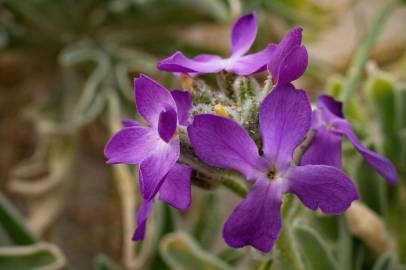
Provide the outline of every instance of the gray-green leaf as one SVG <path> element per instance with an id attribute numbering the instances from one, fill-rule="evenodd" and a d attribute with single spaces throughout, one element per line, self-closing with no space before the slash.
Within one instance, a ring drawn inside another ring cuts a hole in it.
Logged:
<path id="1" fill-rule="evenodd" d="M 181 232 L 167 234 L 160 243 L 160 252 L 166 263 L 174 270 L 188 270 L 192 269 L 197 270 L 230 270 L 226 263 L 223 262 L 213 255 L 209 253 L 200 247 L 195 240 L 191 238 L 188 234 Z"/>
<path id="2" fill-rule="evenodd" d="M 323 270 L 327 269 L 334 270 L 339 270 L 337 263 L 332 255 L 330 250 L 328 246 L 316 231 L 307 226 L 303 225 L 294 225 L 294 234 L 297 241 L 300 247 L 301 252 L 303 255 L 308 266 L 308 269 L 315 270 Z"/>

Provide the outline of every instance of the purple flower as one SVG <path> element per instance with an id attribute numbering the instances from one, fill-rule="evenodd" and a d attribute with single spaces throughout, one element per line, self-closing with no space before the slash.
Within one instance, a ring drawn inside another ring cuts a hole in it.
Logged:
<path id="1" fill-rule="evenodd" d="M 275 85 L 283 85 L 291 82 L 299 78 L 303 74 L 307 67 L 308 63 L 308 56 L 307 51 L 305 47 L 301 45 L 302 35 L 302 28 L 294 28 L 288 33 L 276 47 L 272 54 L 267 66 L 269 72 L 272 76 L 273 81 Z"/>
<path id="2" fill-rule="evenodd" d="M 146 220 L 151 210 L 155 196 L 159 191 L 161 200 L 180 210 L 185 210 L 191 203 L 191 185 L 190 181 L 191 169 L 183 165 L 176 163 L 180 154 L 179 138 L 177 134 L 178 125 L 188 125 L 188 112 L 192 105 L 192 99 L 188 92 L 176 90 L 170 92 L 156 82 L 146 76 L 142 75 L 134 81 L 135 87 L 135 100 L 138 113 L 145 121 L 145 126 L 133 120 L 124 120 L 122 129 L 111 138 L 106 145 L 104 153 L 108 160 L 107 163 L 112 164 L 122 163 L 127 164 L 139 164 L 139 172 L 140 188 L 142 195 L 142 201 L 137 219 L 137 229 L 132 240 L 142 240 L 144 236 Z"/>
<path id="3" fill-rule="evenodd" d="M 322 164 L 334 166 L 338 168 L 342 168 L 341 153 L 341 147 L 342 137 L 346 136 L 355 148 L 372 167 L 391 184 L 395 184 L 397 177 L 397 173 L 395 168 L 390 161 L 376 153 L 366 148 L 359 140 L 354 132 L 350 123 L 343 116 L 341 103 L 328 96 L 320 96 L 317 102 L 317 108 L 313 113 L 313 120 L 312 127 L 317 133 L 310 147 L 302 159 L 302 164 Z M 325 153 L 329 153 L 327 156 Z"/>
<path id="4" fill-rule="evenodd" d="M 260 155 L 256 144 L 246 131 L 237 123 L 229 119 L 213 115 L 196 115 L 192 124 L 188 128 L 189 137 L 196 153 L 203 161 L 213 166 L 237 170 L 243 174 L 253 184 L 247 196 L 234 210 L 226 222 L 223 231 L 223 237 L 230 246 L 237 248 L 250 245 L 264 252 L 270 251 L 279 235 L 281 227 L 281 217 L 280 210 L 283 193 L 288 192 L 295 194 L 305 206 L 313 210 L 320 208 L 324 213 L 333 214 L 340 214 L 349 207 L 352 201 L 358 199 L 358 194 L 352 181 L 341 171 L 335 167 L 326 165 L 312 165 L 296 166 L 292 164 L 293 153 L 297 146 L 302 143 L 311 125 L 311 108 L 309 100 L 304 90 L 296 90 L 291 84 L 277 87 L 265 98 L 260 107 L 259 116 L 260 131 L 263 143 L 263 155 Z"/>
<path id="5" fill-rule="evenodd" d="M 276 46 L 271 44 L 263 50 L 253 54 L 246 54 L 254 42 L 257 32 L 256 13 L 252 13 L 247 15 L 240 17 L 234 25 L 231 34 L 231 56 L 227 58 L 222 58 L 216 55 L 199 55 L 192 59 L 185 57 L 181 52 L 177 52 L 168 58 L 158 63 L 157 67 L 161 70 L 171 72 L 179 72 L 193 74 L 216 73 L 223 70 L 240 75 L 247 75 L 259 72 L 264 71 L 272 53 Z"/>

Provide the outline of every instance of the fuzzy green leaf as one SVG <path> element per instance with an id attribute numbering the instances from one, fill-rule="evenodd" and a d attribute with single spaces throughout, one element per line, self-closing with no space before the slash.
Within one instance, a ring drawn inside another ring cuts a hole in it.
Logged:
<path id="1" fill-rule="evenodd" d="M 197 270 L 227 270 L 231 269 L 226 264 L 216 257 L 203 249 L 188 235 L 182 232 L 167 234 L 160 243 L 160 251 L 162 256 L 168 265 L 170 265 L 172 270 L 188 270 L 192 269 Z"/>
<path id="2" fill-rule="evenodd" d="M 221 214 L 219 201 L 218 194 L 214 192 L 206 194 L 202 199 L 198 218 L 194 226 L 193 231 L 193 235 L 203 248 L 210 248 L 218 234 L 214 232 L 218 232 L 221 225 Z M 210 216 L 210 218 L 206 217 Z"/>
<path id="3" fill-rule="evenodd" d="M 17 210 L 7 199 L 1 192 L 0 194 L 0 228 L 1 230 L 12 244 L 19 245 L 25 245 L 32 244 L 38 241 L 38 237 L 26 226 L 23 218 Z"/>
<path id="4" fill-rule="evenodd" d="M 379 124 L 383 140 L 383 149 L 385 153 L 389 158 L 394 159 L 396 158 L 400 144 L 397 135 L 396 113 L 395 106 L 395 85 L 392 79 L 386 75 L 383 74 L 371 80 L 366 87 L 366 93 L 370 102 L 370 111 L 378 116 Z"/>
<path id="5" fill-rule="evenodd" d="M 32 245 L 24 246 L 2 247 L 0 249 L 0 269 L 26 270 L 39 269 L 62 269 L 65 265 L 65 259 L 58 248 L 53 245 L 45 243 L 38 243 Z"/>
<path id="6" fill-rule="evenodd" d="M 315 270 L 323 270 L 327 269 L 334 270 L 338 270 L 339 268 L 327 244 L 316 231 L 309 227 L 304 225 L 294 225 L 294 235 L 297 240 L 300 247 L 301 252 L 304 256 L 308 269 Z"/>
<path id="7" fill-rule="evenodd" d="M 390 254 L 384 254 L 380 256 L 374 265 L 372 269 L 373 270 L 395 270 L 396 268 L 396 262 L 394 257 Z"/>
<path id="8" fill-rule="evenodd" d="M 103 254 L 98 254 L 94 259 L 93 265 L 94 263 L 94 269 L 99 270 L 116 270 L 120 269 L 118 267 L 110 258 Z"/>

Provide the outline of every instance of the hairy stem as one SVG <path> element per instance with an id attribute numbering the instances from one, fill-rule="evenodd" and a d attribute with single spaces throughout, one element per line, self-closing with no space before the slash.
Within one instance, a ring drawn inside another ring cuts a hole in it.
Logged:
<path id="1" fill-rule="evenodd" d="M 340 100 L 344 103 L 345 108 L 348 102 L 351 97 L 354 90 L 357 87 L 359 79 L 361 75 L 367 60 L 375 42 L 379 35 L 382 29 L 384 24 L 391 13 L 395 8 L 400 1 L 401 0 L 391 0 L 374 19 L 371 23 L 369 28 L 365 34 L 361 44 L 347 73 L 340 96 Z"/>
<path id="2" fill-rule="evenodd" d="M 310 130 L 307 134 L 305 139 L 302 144 L 297 147 L 295 151 L 293 156 L 292 163 L 294 165 L 299 165 L 302 157 L 310 146 L 316 134 L 316 131 L 314 130 Z"/>
<path id="3" fill-rule="evenodd" d="M 291 222 L 288 218 L 290 212 L 293 207 L 292 205 L 296 202 L 292 194 L 287 194 L 284 199 L 282 209 L 282 220 L 284 220 L 285 226 L 282 227 L 279 237 L 275 244 L 275 247 L 278 253 L 275 259 L 276 263 L 280 269 L 289 270 L 304 270 L 303 264 L 297 251 L 294 240 L 292 235 L 290 223 Z"/>
<path id="4" fill-rule="evenodd" d="M 248 192 L 247 188 L 244 184 L 245 179 L 239 174 L 235 172 L 227 170 L 221 170 L 208 166 L 202 162 L 196 157 L 190 154 L 183 153 L 178 160 L 192 168 L 195 172 L 192 176 L 192 183 L 202 188 L 207 189 L 211 189 L 216 187 L 221 184 L 226 187 L 233 192 L 241 197 L 245 197 Z"/>

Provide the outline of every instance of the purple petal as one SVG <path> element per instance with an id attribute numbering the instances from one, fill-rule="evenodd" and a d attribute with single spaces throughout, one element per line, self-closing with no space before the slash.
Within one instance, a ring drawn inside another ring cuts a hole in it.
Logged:
<path id="1" fill-rule="evenodd" d="M 110 139 L 105 146 L 104 153 L 108 160 L 107 163 L 112 164 L 120 163 L 131 164 L 137 164 L 149 156 L 154 149 L 156 144 L 161 142 L 161 140 L 154 131 L 150 128 L 138 126 L 131 127 L 127 127 L 122 129 L 118 132 L 112 137 Z"/>
<path id="2" fill-rule="evenodd" d="M 250 13 L 250 14 L 240 17 L 236 22 L 233 27 L 231 36 L 231 40 L 232 56 L 240 56 L 245 54 L 250 48 L 255 40 L 257 33 L 257 19 L 255 13 Z"/>
<path id="3" fill-rule="evenodd" d="M 349 140 L 357 150 L 371 166 L 373 166 L 380 175 L 385 178 L 388 183 L 392 184 L 396 183 L 397 179 L 397 174 L 396 169 L 393 164 L 389 160 L 365 147 L 359 140 L 353 131 L 351 125 L 347 121 L 343 120 L 338 120 L 333 123 L 335 130 L 336 131 L 346 135 Z"/>
<path id="4" fill-rule="evenodd" d="M 177 114 L 175 110 L 170 107 L 166 110 L 161 112 L 159 117 L 158 124 L 158 132 L 160 136 L 165 142 L 169 142 L 175 133 L 177 126 Z"/>
<path id="5" fill-rule="evenodd" d="M 351 205 L 352 201 L 357 200 L 359 197 L 355 186 L 349 177 L 345 175 L 342 171 L 332 166 L 320 165 L 307 165 L 303 166 L 298 166 L 290 168 L 286 179 L 287 191 L 296 194 L 304 205 L 313 210 L 320 208 L 325 214 L 339 214 L 343 212 Z"/>
<path id="6" fill-rule="evenodd" d="M 299 78 L 305 71 L 307 67 L 308 63 L 308 57 L 307 50 L 303 47 L 297 46 L 291 50 L 287 56 L 281 60 L 275 81 L 276 85 L 281 85 L 289 83 Z"/>
<path id="7" fill-rule="evenodd" d="M 221 60 L 222 58 L 217 55 L 206 54 L 202 54 L 194 57 L 191 59 L 200 62 L 207 62 L 217 60 Z M 197 76 L 200 74 L 197 72 L 187 72 L 188 76 L 193 77 Z M 177 76 L 181 76 L 181 74 L 185 74 L 185 72 L 175 72 L 173 73 Z"/>
<path id="8" fill-rule="evenodd" d="M 170 143 L 166 143 L 161 140 L 161 142 L 155 146 L 154 152 L 149 155 L 146 159 L 141 162 L 140 167 L 140 188 L 144 199 L 149 200 L 153 198 L 158 191 L 166 175 L 169 171 L 175 164 L 179 156 L 180 152 L 179 144 L 179 140 L 177 138 L 171 140 Z"/>
<path id="9" fill-rule="evenodd" d="M 194 116 L 194 121 L 188 128 L 188 134 L 192 145 L 196 153 L 202 160 L 210 165 L 222 168 L 227 168 L 239 171 L 245 175 L 248 179 L 252 179 L 261 174 L 260 170 L 264 168 L 263 162 L 259 156 L 257 146 L 245 129 L 244 129 L 237 123 L 229 119 L 223 117 L 207 114 Z"/>
<path id="10" fill-rule="evenodd" d="M 278 85 L 282 85 L 290 82 L 300 77 L 304 72 L 307 66 L 308 62 L 308 58 L 306 49 L 301 45 L 302 33 L 302 28 L 294 28 L 288 33 L 278 45 L 273 54 L 268 64 L 268 70 L 272 75 L 274 82 Z"/>
<path id="11" fill-rule="evenodd" d="M 269 44 L 265 49 L 256 53 L 240 57 L 235 61 L 228 65 L 226 69 L 227 71 L 243 76 L 248 75 L 266 70 L 266 66 L 270 59 L 275 48 L 275 45 Z"/>
<path id="12" fill-rule="evenodd" d="M 344 118 L 342 111 L 342 103 L 333 99 L 332 97 L 325 95 L 321 95 L 317 100 L 317 107 L 321 109 L 323 113 L 324 114 L 328 114 L 330 117 L 327 119 L 324 120 L 328 121 L 335 116 L 335 117 Z"/>
<path id="13" fill-rule="evenodd" d="M 153 127 L 157 128 L 159 118 L 162 111 L 166 111 L 171 108 L 176 110 L 176 105 L 169 91 L 168 91 L 162 86 L 158 83 L 148 77 L 144 75 L 140 75 L 139 79 L 136 79 L 134 83 L 135 87 L 135 98 L 137 109 L 139 113 L 145 120 L 149 124 Z"/>
<path id="14" fill-rule="evenodd" d="M 140 206 L 137 216 L 137 227 L 132 237 L 133 242 L 134 241 L 140 241 L 144 239 L 146 226 L 147 220 L 151 212 L 153 204 L 153 200 L 147 201 L 143 199 Z"/>
<path id="15" fill-rule="evenodd" d="M 281 216 L 280 212 L 282 191 L 281 193 L 281 182 L 277 181 L 269 182 L 264 179 L 259 179 L 253 186 L 247 196 L 234 210 L 224 225 L 223 236 L 227 244 L 235 248 L 239 248 L 245 246 L 250 245 L 263 252 L 269 252 L 272 248 L 275 241 L 278 238 L 281 227 Z"/>
<path id="16" fill-rule="evenodd" d="M 292 159 L 293 152 L 298 145 L 303 141 L 311 124 L 311 106 L 306 92 L 302 90 L 297 90 L 291 85 L 286 85 L 281 87 L 277 87 L 269 93 L 260 106 L 259 115 L 260 130 L 263 142 L 263 146 L 264 156 L 274 165 L 280 170 L 288 166 Z"/>
<path id="17" fill-rule="evenodd" d="M 192 107 L 192 97 L 188 91 L 174 90 L 172 90 L 171 93 L 176 103 L 178 115 L 179 124 L 182 125 L 187 126 L 189 123 L 188 119 L 189 117 L 189 113 Z"/>
<path id="18" fill-rule="evenodd" d="M 310 146 L 303 156 L 301 160 L 301 165 L 313 164 L 314 165 L 326 165 L 333 166 L 339 169 L 343 168 L 342 167 L 341 154 L 341 149 L 342 135 L 332 132 L 331 132 L 324 127 L 319 127 L 317 133 L 312 142 Z"/>
<path id="19" fill-rule="evenodd" d="M 224 69 L 225 65 L 224 60 L 219 57 L 211 56 L 213 57 L 205 58 L 204 60 L 200 59 L 196 60 L 190 59 L 186 57 L 180 52 L 176 52 L 175 54 L 163 60 L 156 65 L 159 70 L 171 72 L 194 73 L 215 73 L 220 71 Z"/>
<path id="20" fill-rule="evenodd" d="M 186 210 L 190 206 L 191 200 L 191 183 L 190 176 L 191 178 L 192 169 L 186 166 L 179 164 L 175 164 L 166 176 L 164 181 L 159 191 L 161 200 L 176 208 L 180 210 Z"/>
<path id="21" fill-rule="evenodd" d="M 124 128 L 125 127 L 132 127 L 137 126 L 141 127 L 143 126 L 134 120 L 130 119 L 125 119 L 121 121 L 121 122 Z"/>

